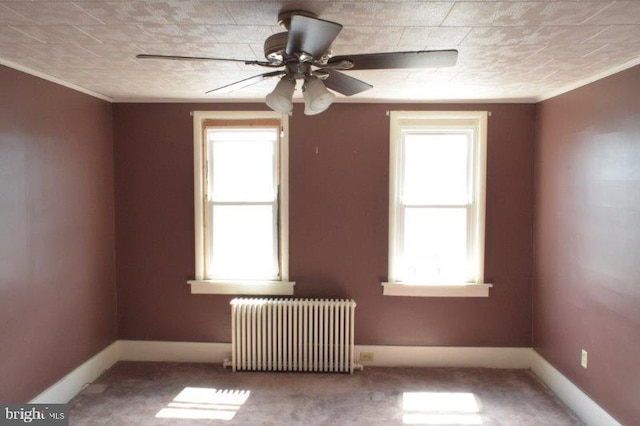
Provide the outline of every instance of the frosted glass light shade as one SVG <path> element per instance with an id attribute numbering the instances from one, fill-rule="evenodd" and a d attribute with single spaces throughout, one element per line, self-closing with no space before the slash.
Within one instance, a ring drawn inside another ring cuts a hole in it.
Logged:
<path id="1" fill-rule="evenodd" d="M 304 113 L 307 115 L 314 115 L 325 111 L 331 104 L 335 98 L 335 94 L 329 91 L 317 77 L 310 77 L 305 80 L 303 88 L 304 89 L 303 93 L 305 101 L 305 109 Z"/>
<path id="2" fill-rule="evenodd" d="M 266 96 L 266 103 L 272 110 L 283 113 L 288 113 L 292 111 L 293 107 L 292 97 L 295 90 L 295 82 L 291 80 L 285 75 L 278 83 L 273 91 Z"/>

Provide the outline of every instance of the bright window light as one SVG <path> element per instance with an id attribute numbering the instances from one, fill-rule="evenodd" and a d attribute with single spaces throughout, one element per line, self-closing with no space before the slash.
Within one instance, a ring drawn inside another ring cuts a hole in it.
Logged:
<path id="1" fill-rule="evenodd" d="M 232 420 L 236 413 L 240 408 L 248 399 L 250 395 L 250 391 L 242 390 L 221 390 L 209 388 L 203 388 L 185 387 L 174 399 L 174 400 L 156 414 L 155 418 L 192 419 L 223 420 Z"/>
<path id="2" fill-rule="evenodd" d="M 210 264 L 212 269 L 212 276 L 223 279 L 229 277 L 251 279 L 277 278 L 278 270 L 276 251 L 276 234 L 274 230 L 275 214 L 273 205 L 214 205 L 212 213 L 211 240 Z"/>
<path id="3" fill-rule="evenodd" d="M 194 222 L 195 278 L 188 280 L 192 294 L 294 295 L 295 282 L 289 280 L 289 189 L 288 114 L 272 111 L 193 111 L 194 194 Z M 293 83 L 285 81 L 281 83 L 293 90 Z"/>
<path id="4" fill-rule="evenodd" d="M 278 201 L 278 128 L 220 128 L 208 129 L 208 183 L 207 216 L 209 221 L 206 236 L 208 240 L 208 275 L 210 279 L 279 280 Z"/>
<path id="5" fill-rule="evenodd" d="M 483 284 L 485 171 L 486 155 L 486 112 L 395 111 L 391 113 L 390 132 L 389 278 L 390 294 L 394 295 L 391 287 L 401 285 L 417 287 L 468 286 L 472 284 Z"/>
<path id="6" fill-rule="evenodd" d="M 404 135 L 404 158 L 402 194 L 402 201 L 406 204 L 430 204 L 439 205 L 466 204 L 469 200 L 468 158 L 470 143 L 470 134 L 466 132 L 449 134 L 417 133 L 408 133 Z"/>
<path id="7" fill-rule="evenodd" d="M 405 279 L 410 282 L 423 279 L 428 281 L 444 283 L 464 283 L 466 279 L 467 247 L 467 211 L 463 208 L 404 208 L 404 233 L 402 265 Z"/>
<path id="8" fill-rule="evenodd" d="M 274 159 L 277 136 L 277 130 L 273 129 L 269 131 L 210 131 L 210 139 L 212 146 L 209 151 L 211 158 L 209 163 L 212 167 L 212 175 L 209 181 L 210 188 L 209 192 L 211 200 L 221 202 L 246 201 L 262 201 L 269 202 L 274 200 L 276 196 L 275 168 Z"/>
<path id="9" fill-rule="evenodd" d="M 405 282 L 465 283 L 470 275 L 467 266 L 468 249 L 467 218 L 470 200 L 469 155 L 472 133 L 463 131 L 446 133 L 435 130 L 429 131 L 415 131 L 402 132 L 402 172 L 399 203 L 403 230 L 400 242 L 401 253 L 398 264 L 398 276 Z"/>

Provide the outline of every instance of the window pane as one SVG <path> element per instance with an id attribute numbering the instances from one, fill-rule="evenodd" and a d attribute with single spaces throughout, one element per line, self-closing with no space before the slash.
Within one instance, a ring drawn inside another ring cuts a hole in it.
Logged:
<path id="1" fill-rule="evenodd" d="M 254 131 L 249 130 L 233 131 L 209 131 L 210 148 L 209 193 L 212 201 L 273 201 L 276 195 L 274 150 L 277 136 L 277 129 Z"/>
<path id="2" fill-rule="evenodd" d="M 408 204 L 438 204 L 442 205 L 465 204 L 469 201 L 468 186 L 468 166 L 469 134 L 465 133 L 442 134 L 416 133 L 409 133 L 404 135 L 404 153 L 402 202 Z"/>
<path id="3" fill-rule="evenodd" d="M 404 254 L 400 267 L 401 279 L 405 281 L 417 280 L 446 283 L 453 282 L 464 282 L 467 278 L 467 221 L 465 208 L 406 208 L 404 218 Z"/>
<path id="4" fill-rule="evenodd" d="M 211 242 L 210 261 L 211 274 L 212 278 L 234 279 L 268 279 L 277 278 L 279 273 L 276 250 L 277 244 L 274 223 L 274 209 L 272 205 L 256 205 L 242 206 L 216 205 L 212 207 L 212 224 L 209 237 Z"/>

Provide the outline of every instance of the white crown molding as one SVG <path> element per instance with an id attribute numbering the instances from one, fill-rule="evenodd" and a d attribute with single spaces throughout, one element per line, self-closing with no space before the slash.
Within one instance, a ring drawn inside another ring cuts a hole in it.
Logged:
<path id="1" fill-rule="evenodd" d="M 5 66 L 22 72 L 45 80 L 71 89 L 106 101 L 112 103 L 114 99 L 101 94 L 65 81 L 63 80 L 49 75 L 18 64 L 8 60 L 0 58 L 0 64 Z"/>
<path id="2" fill-rule="evenodd" d="M 505 104 L 516 103 L 537 103 L 566 93 L 640 64 L 640 57 L 619 66 L 615 67 L 591 77 L 581 80 L 557 90 L 551 91 L 537 97 L 511 98 L 448 99 L 431 99 L 427 100 L 411 99 L 392 99 L 382 98 L 378 99 L 362 98 L 337 98 L 333 103 L 340 103 L 351 104 L 355 103 L 372 104 L 474 104 L 497 103 Z M 0 64 L 25 73 L 100 99 L 113 103 L 204 103 L 215 104 L 264 103 L 264 99 L 260 98 L 207 99 L 197 98 L 112 98 L 66 81 L 5 59 L 0 58 Z M 303 103 L 303 99 L 293 99 L 294 103 Z"/>
<path id="3" fill-rule="evenodd" d="M 535 99 L 535 102 L 538 103 L 543 101 L 569 92 L 592 83 L 610 76 L 628 69 L 640 64 L 640 57 L 623 64 L 617 67 L 615 67 L 586 79 L 581 80 L 565 87 L 561 89 L 549 92 Z"/>
<path id="4" fill-rule="evenodd" d="M 336 98 L 332 104 L 414 104 L 419 105 L 442 104 L 515 104 L 523 103 L 528 104 L 537 102 L 537 98 L 533 97 L 520 98 L 468 99 L 431 99 L 427 100 L 411 99 L 396 99 L 382 98 L 378 99 L 350 97 L 348 98 Z M 208 104 L 265 104 L 264 98 L 238 98 L 232 99 L 226 98 L 222 99 L 182 98 L 117 98 L 111 101 L 114 103 L 185 103 Z M 303 104 L 304 100 L 300 98 L 293 98 L 293 104 Z"/>

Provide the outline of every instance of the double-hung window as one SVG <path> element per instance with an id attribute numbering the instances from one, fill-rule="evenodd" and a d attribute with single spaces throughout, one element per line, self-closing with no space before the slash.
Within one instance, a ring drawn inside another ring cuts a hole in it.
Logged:
<path id="1" fill-rule="evenodd" d="M 411 296 L 487 297 L 490 284 L 483 283 L 484 244 L 486 136 L 487 112 L 399 112 L 390 113 L 390 184 L 389 263 L 388 282 L 382 284 L 384 295 Z"/>
<path id="2" fill-rule="evenodd" d="M 287 115 L 271 112 L 195 112 L 194 119 L 196 273 L 196 280 L 189 281 L 193 293 L 242 294 L 293 294 L 293 283 L 288 281 L 287 188 Z"/>

